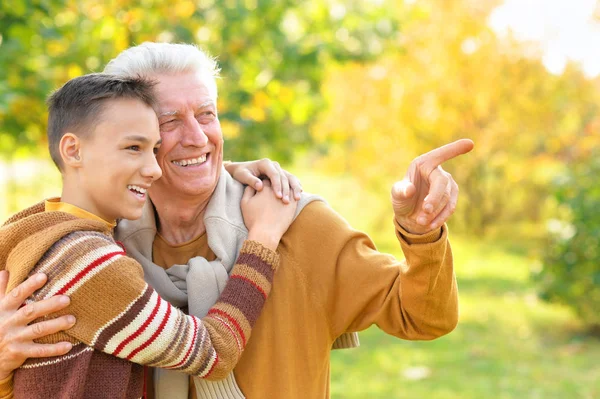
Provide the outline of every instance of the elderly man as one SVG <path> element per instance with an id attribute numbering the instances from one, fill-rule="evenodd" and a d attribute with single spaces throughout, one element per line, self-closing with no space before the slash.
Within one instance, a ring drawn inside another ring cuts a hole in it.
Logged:
<path id="1" fill-rule="evenodd" d="M 357 344 L 355 333 L 375 324 L 387 333 L 403 339 L 430 340 L 453 331 L 458 319 L 457 289 L 445 222 L 455 210 L 459 189 L 450 175 L 440 167 L 443 162 L 470 151 L 474 144 L 469 140 L 460 140 L 415 158 L 404 178 L 391 188 L 396 234 L 407 261 L 399 261 L 389 255 L 379 253 L 366 235 L 351 228 L 347 222 L 317 197 L 306 195 L 299 201 L 299 213 L 280 243 L 281 266 L 275 278 L 273 291 L 258 320 L 251 339 L 234 373 L 224 380 L 214 383 L 194 381 L 196 396 L 203 398 L 329 398 L 329 352 L 332 348 L 351 347 Z M 161 295 L 177 306 L 188 306 L 190 313 L 201 315 L 216 299 L 226 274 L 229 259 L 236 254 L 238 242 L 244 237 L 243 221 L 239 219 L 240 186 L 222 168 L 223 139 L 217 112 L 216 63 L 194 45 L 145 43 L 124 51 L 107 65 L 105 72 L 127 76 L 140 75 L 156 80 L 162 145 L 156 157 L 164 176 L 152 186 L 146 212 L 139 222 L 126 222 L 119 225 L 117 234 L 128 250 L 144 267 L 145 278 Z M 154 373 L 156 397 L 187 398 L 187 377 L 166 373 Z M 45 303 L 43 312 L 61 305 Z M 0 341 L 7 341 L 0 330 Z M 26 338 L 14 337 L 15 343 Z"/>

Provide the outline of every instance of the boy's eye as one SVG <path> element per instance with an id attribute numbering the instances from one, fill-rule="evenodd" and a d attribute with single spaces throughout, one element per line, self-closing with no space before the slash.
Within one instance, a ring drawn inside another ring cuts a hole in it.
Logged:
<path id="1" fill-rule="evenodd" d="M 133 145 L 126 148 L 133 151 L 139 151 L 140 149 L 141 148 L 137 145 Z"/>
<path id="2" fill-rule="evenodd" d="M 154 155 L 157 155 L 159 151 L 160 147 L 156 147 L 153 149 Z"/>

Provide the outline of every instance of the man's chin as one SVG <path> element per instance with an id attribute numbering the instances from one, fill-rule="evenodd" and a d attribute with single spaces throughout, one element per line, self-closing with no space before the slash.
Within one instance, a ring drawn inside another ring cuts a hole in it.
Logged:
<path id="1" fill-rule="evenodd" d="M 196 176 L 193 178 L 178 176 L 169 178 L 164 175 L 151 186 L 148 191 L 149 198 L 152 200 L 160 197 L 173 199 L 177 197 L 204 197 L 211 194 L 214 190 L 220 177 L 221 169 L 215 165 L 210 172 L 201 176 Z"/>
<path id="2" fill-rule="evenodd" d="M 176 186 L 171 186 L 168 188 L 164 188 L 173 194 L 178 194 L 182 196 L 201 197 L 205 197 L 212 194 L 216 187 L 218 180 L 218 174 L 216 177 L 199 179 L 199 180 Z"/>

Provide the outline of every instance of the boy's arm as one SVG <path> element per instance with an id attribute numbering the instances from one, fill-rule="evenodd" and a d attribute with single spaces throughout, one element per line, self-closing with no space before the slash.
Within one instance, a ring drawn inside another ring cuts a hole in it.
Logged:
<path id="1" fill-rule="evenodd" d="M 61 256 L 57 258 L 47 257 L 54 262 L 37 265 L 40 271 L 52 269 L 55 275 L 38 294 L 41 298 L 61 293 L 71 296 L 69 311 L 77 318 L 76 326 L 65 332 L 75 339 L 106 353 L 141 364 L 177 370 L 208 379 L 222 379 L 232 370 L 241 356 L 254 324 L 271 289 L 271 282 L 279 261 L 278 254 L 255 241 L 244 242 L 240 255 L 220 299 L 202 320 L 185 314 L 158 296 L 156 292 L 144 282 L 142 269 L 136 261 L 126 256 L 122 249 L 109 239 L 96 234 L 77 232 L 62 240 L 79 239 L 79 244 L 74 247 L 61 246 Z M 70 265 L 65 265 L 64 259 L 71 259 Z"/>

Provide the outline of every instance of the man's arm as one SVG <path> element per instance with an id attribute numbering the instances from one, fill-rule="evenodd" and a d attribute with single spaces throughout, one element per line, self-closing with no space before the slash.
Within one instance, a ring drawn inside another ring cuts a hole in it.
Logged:
<path id="1" fill-rule="evenodd" d="M 264 185 L 261 179 L 265 177 L 270 180 L 271 185 L 276 197 L 281 199 L 286 204 L 290 202 L 290 194 L 299 201 L 302 188 L 301 184 L 297 177 L 281 168 L 278 162 L 265 158 L 260 160 L 243 162 L 224 162 L 224 167 L 233 178 L 244 184 L 252 187 L 258 191 L 262 190 Z"/>
<path id="2" fill-rule="evenodd" d="M 430 340 L 450 332 L 456 326 L 458 313 L 457 289 L 453 271 L 452 256 L 445 226 L 425 235 L 414 235 L 397 226 L 398 238 L 407 260 L 398 260 L 394 256 L 377 251 L 373 243 L 367 235 L 354 229 L 338 214 L 322 202 L 313 202 L 303 209 L 282 241 L 293 253 L 296 264 L 300 265 L 305 277 L 298 280 L 306 281 L 307 289 L 315 300 L 315 313 L 327 317 L 332 341 L 345 332 L 361 331 L 374 324 L 387 333 L 403 339 L 414 340 Z"/>
<path id="3" fill-rule="evenodd" d="M 288 236 L 301 238 L 288 242 L 303 265 L 317 264 L 318 270 L 307 270 L 306 277 L 310 289 L 319 300 L 320 311 L 328 316 L 333 340 L 343 332 L 359 331 L 375 324 L 388 333 L 401 338 L 416 340 L 432 339 L 448 333 L 455 327 L 458 317 L 458 298 L 451 251 L 447 238 L 446 221 L 455 209 L 458 195 L 458 187 L 450 175 L 441 169 L 440 164 L 472 149 L 473 143 L 469 140 L 460 140 L 422 155 L 413 161 L 405 178 L 393 187 L 392 196 L 396 234 L 405 256 L 406 261 L 398 261 L 394 257 L 378 252 L 368 236 L 351 228 L 345 220 L 323 204 L 311 204 L 304 209 L 290 229 Z"/>
<path id="4" fill-rule="evenodd" d="M 8 278 L 8 271 L 0 271 L 0 399 L 12 398 L 12 371 L 20 366 L 28 357 L 49 357 L 63 355 L 71 349 L 72 345 L 67 342 L 61 342 L 54 344 L 43 344 L 35 343 L 34 340 L 72 327 L 75 321 L 73 315 L 67 315 L 47 321 L 30 324 L 33 320 L 46 316 L 63 309 L 69 305 L 69 298 L 65 296 L 59 296 L 21 307 L 27 297 L 43 286 L 47 278 L 44 274 L 39 274 L 32 276 L 9 293 L 6 293 Z"/>

